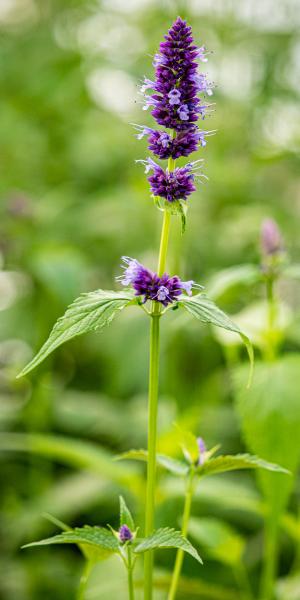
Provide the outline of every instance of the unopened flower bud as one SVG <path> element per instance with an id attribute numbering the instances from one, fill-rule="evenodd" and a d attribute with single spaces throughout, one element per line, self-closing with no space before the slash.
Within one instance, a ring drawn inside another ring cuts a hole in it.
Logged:
<path id="1" fill-rule="evenodd" d="M 133 535 L 131 531 L 127 525 L 122 525 L 119 529 L 119 533 L 118 531 L 120 541 L 121 543 L 125 543 L 133 540 Z"/>
<path id="2" fill-rule="evenodd" d="M 270 219 L 266 219 L 262 224 L 261 231 L 261 246 L 262 252 L 264 256 L 271 256 L 279 253 L 283 251 L 284 247 L 282 237 L 279 229 L 277 224 L 274 220 Z"/>
<path id="3" fill-rule="evenodd" d="M 198 465 L 200 466 L 204 464 L 205 459 L 206 447 L 204 440 L 200 437 L 199 438 L 198 436 L 197 441 L 199 452 Z"/>

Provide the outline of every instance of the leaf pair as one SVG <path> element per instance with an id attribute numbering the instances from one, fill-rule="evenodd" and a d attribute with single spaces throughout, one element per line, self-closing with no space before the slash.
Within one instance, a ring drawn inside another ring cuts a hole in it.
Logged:
<path id="1" fill-rule="evenodd" d="M 25 367 L 18 377 L 24 376 L 37 366 L 51 353 L 62 344 L 81 334 L 101 329 L 110 323 L 117 314 L 127 306 L 140 303 L 138 299 L 130 289 L 121 292 L 97 290 L 82 295 L 69 306 L 66 312 L 55 324 L 49 337 L 38 353 Z M 250 380 L 252 376 L 253 362 L 253 350 L 248 337 L 244 335 L 236 324 L 208 298 L 204 294 L 200 293 L 191 297 L 182 296 L 176 305 L 184 309 L 203 323 L 208 323 L 239 334 L 246 346 L 251 364 Z"/>
<path id="2" fill-rule="evenodd" d="M 25 545 L 23 548 L 56 544 L 75 544 L 81 547 L 84 546 L 93 547 L 95 550 L 100 551 L 99 558 L 106 558 L 113 554 L 121 554 L 121 550 L 122 546 L 112 531 L 101 527 L 92 527 L 87 525 L 81 528 L 76 528 L 70 531 L 66 531 L 52 537 Z M 162 528 L 157 530 L 147 538 L 137 539 L 132 542 L 132 550 L 135 555 L 140 555 L 150 550 L 159 549 L 180 549 L 189 554 L 201 564 L 203 563 L 197 551 L 192 545 L 180 532 L 170 528 Z"/>
<path id="3" fill-rule="evenodd" d="M 120 500 L 120 529 L 118 533 L 111 528 L 95 527 L 85 525 L 84 527 L 72 529 L 60 521 L 48 514 L 49 520 L 63 529 L 63 532 L 50 538 L 28 544 L 22 547 L 24 548 L 56 544 L 74 544 L 78 545 L 86 557 L 90 559 L 92 550 L 93 560 L 103 560 L 113 554 L 118 554 L 123 556 L 123 550 L 129 543 L 134 554 L 138 555 L 151 550 L 165 548 L 175 548 L 180 549 L 189 554 L 199 562 L 203 563 L 197 551 L 187 539 L 178 531 L 168 528 L 162 528 L 153 532 L 153 534 L 145 538 L 136 539 L 135 523 L 123 497 L 121 495 Z M 119 533 L 124 526 L 128 527 L 132 536 L 131 540 L 124 543 L 121 541 Z"/>

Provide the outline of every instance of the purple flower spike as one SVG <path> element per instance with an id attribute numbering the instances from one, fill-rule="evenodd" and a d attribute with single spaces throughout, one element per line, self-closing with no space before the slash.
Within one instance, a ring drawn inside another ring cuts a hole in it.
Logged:
<path id="1" fill-rule="evenodd" d="M 197 47 L 194 42 L 191 28 L 185 21 L 178 17 L 169 30 L 154 57 L 155 76 L 153 81 L 145 78 L 140 90 L 143 100 L 143 110 L 149 110 L 156 121 L 163 129 L 155 129 L 143 126 L 135 126 L 138 131 L 137 138 L 142 139 L 145 134 L 148 138 L 148 147 L 151 152 L 160 159 L 171 159 L 175 162 L 178 158 L 188 156 L 207 144 L 206 138 L 215 131 L 204 131 L 198 128 L 198 120 L 203 119 L 211 110 L 212 105 L 204 99 L 213 95 L 213 85 L 204 72 L 200 71 L 199 64 L 207 62 L 207 53 L 204 46 Z M 160 207 L 167 208 L 167 203 L 178 203 L 172 207 L 172 212 L 181 215 L 183 231 L 185 224 L 185 215 L 180 201 L 185 201 L 190 194 L 195 191 L 193 166 L 195 162 L 176 169 L 175 164 L 171 162 L 169 170 L 165 170 L 148 158 L 148 166 L 146 172 L 153 169 L 153 173 L 148 179 L 154 196 L 163 199 L 166 203 L 160 203 Z"/>
<path id="2" fill-rule="evenodd" d="M 133 540 L 133 535 L 128 526 L 126 525 L 122 525 L 119 529 L 119 538 L 121 542 L 121 543 L 125 543 Z"/>
<path id="3" fill-rule="evenodd" d="M 199 93 L 206 93 L 211 96 L 212 90 L 212 84 L 207 81 L 205 73 L 198 73 L 198 63 L 207 61 L 205 48 L 203 46 L 199 48 L 194 44 L 191 27 L 184 21 L 178 17 L 165 37 L 165 41 L 160 44 L 160 52 L 156 54 L 154 59 L 155 75 L 154 83 L 146 79 L 141 89 L 142 94 L 152 88 L 153 93 L 145 99 L 145 108 L 152 107 L 151 113 L 159 125 L 178 131 L 185 130 L 187 126 L 194 126 L 198 119 L 205 109 L 198 96 Z"/>
<path id="4" fill-rule="evenodd" d="M 205 460 L 206 446 L 204 440 L 200 437 L 198 437 L 197 440 L 198 447 L 199 451 L 199 455 L 198 464 L 200 466 L 204 464 Z"/>
<path id="5" fill-rule="evenodd" d="M 192 295 L 192 288 L 202 287 L 197 285 L 192 281 L 183 282 L 177 275 L 171 277 L 166 273 L 160 277 L 143 266 L 135 259 L 127 257 L 122 257 L 124 271 L 123 275 L 116 279 L 125 286 L 131 285 L 134 290 L 136 296 L 141 296 L 144 304 L 148 300 L 159 302 L 165 307 L 174 302 L 184 293 Z"/>
<path id="6" fill-rule="evenodd" d="M 266 256 L 270 256 L 275 255 L 283 251 L 284 246 L 281 234 L 276 222 L 271 219 L 267 219 L 262 223 L 261 234 L 261 243 L 262 253 Z"/>

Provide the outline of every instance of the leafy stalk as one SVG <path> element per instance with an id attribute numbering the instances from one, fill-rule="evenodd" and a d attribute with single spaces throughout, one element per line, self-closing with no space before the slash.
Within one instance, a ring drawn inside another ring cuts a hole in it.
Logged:
<path id="1" fill-rule="evenodd" d="M 181 532 L 183 536 L 186 536 L 188 531 L 188 527 L 191 510 L 191 506 L 194 486 L 194 480 L 195 472 L 193 466 L 190 471 L 187 483 L 185 498 L 183 517 L 182 526 Z M 184 553 L 182 549 L 178 549 L 175 562 L 168 599 L 169 600 L 173 600 L 175 599 L 180 576 L 182 566 L 184 557 Z"/>
<path id="2" fill-rule="evenodd" d="M 150 340 L 149 365 L 148 411 L 148 456 L 146 497 L 145 520 L 145 535 L 148 536 L 152 533 L 154 526 L 155 489 L 156 471 L 157 429 L 158 390 L 159 380 L 159 367 L 160 349 L 159 344 L 161 305 L 157 302 L 153 302 L 151 313 Z M 161 277 L 165 270 L 170 227 L 171 215 L 169 211 L 165 208 L 164 213 L 161 235 L 158 263 L 158 275 Z M 146 552 L 144 564 L 144 596 L 145 600 L 152 600 L 153 562 L 153 551 Z M 168 162 L 168 167 L 169 171 L 173 170 L 175 166 L 175 161 L 170 158 Z"/>

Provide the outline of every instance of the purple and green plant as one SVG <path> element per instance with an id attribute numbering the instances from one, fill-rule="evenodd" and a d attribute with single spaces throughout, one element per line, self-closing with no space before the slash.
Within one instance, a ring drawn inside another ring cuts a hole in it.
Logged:
<path id="1" fill-rule="evenodd" d="M 134 258 L 122 257 L 123 274 L 117 279 L 123 287 L 123 291 L 99 290 L 83 294 L 70 305 L 64 315 L 58 320 L 44 345 L 20 375 L 26 375 L 62 344 L 84 333 L 101 329 L 109 324 L 118 313 L 131 306 L 144 311 L 150 320 L 149 376 L 148 391 L 148 448 L 141 453 L 147 464 L 147 480 L 143 539 L 138 539 L 131 515 L 122 499 L 120 505 L 121 519 L 119 532 L 102 528 L 86 527 L 68 531 L 33 545 L 42 545 L 56 543 L 76 543 L 80 546 L 96 548 L 98 552 L 89 563 L 115 553 L 120 556 L 128 571 L 128 587 L 130 600 L 134 598 L 133 570 L 137 556 L 144 553 L 144 600 L 151 600 L 153 596 L 154 549 L 170 547 L 178 550 L 169 596 L 170 600 L 175 597 L 185 550 L 201 562 L 198 553 L 185 537 L 188 528 L 194 484 L 199 476 L 235 469 L 261 467 L 277 471 L 281 468 L 247 455 L 212 457 L 213 451 L 207 452 L 204 443 L 187 433 L 183 445 L 186 462 L 174 460 L 157 454 L 157 419 L 159 392 L 160 339 L 161 320 L 168 312 L 183 309 L 199 321 L 238 334 L 246 346 L 250 360 L 250 380 L 253 363 L 253 349 L 248 337 L 202 290 L 194 281 L 184 281 L 177 275 L 169 275 L 166 271 L 168 245 L 172 216 L 179 216 L 184 232 L 190 196 L 196 189 L 195 182 L 203 178 L 201 158 L 177 167 L 176 160 L 206 146 L 206 139 L 214 131 L 203 131 L 197 124 L 213 109 L 209 99 L 212 94 L 212 84 L 199 68 L 199 62 L 207 62 L 207 52 L 203 46 L 197 47 L 194 43 L 191 28 L 179 16 L 171 27 L 154 58 L 155 80 L 145 79 L 141 89 L 146 109 L 151 108 L 151 113 L 160 128 L 137 126 L 139 138 L 147 135 L 149 150 L 160 160 L 168 160 L 165 168 L 151 158 L 140 161 L 145 166 L 155 206 L 161 211 L 163 217 L 157 268 L 154 272 Z M 155 530 L 156 467 L 159 463 L 187 478 L 182 533 L 166 528 Z M 89 567 L 86 568 L 79 596 L 83 598 Z"/>
<path id="2" fill-rule="evenodd" d="M 155 549 L 162 549 L 177 548 L 189 554 L 200 563 L 203 563 L 197 551 L 180 532 L 170 528 L 160 528 L 147 537 L 138 537 L 138 532 L 131 514 L 123 498 L 120 496 L 120 523 L 117 531 L 110 527 L 106 528 L 86 525 L 81 528 L 71 528 L 49 515 L 50 519 L 65 531 L 55 536 L 25 545 L 24 548 L 57 544 L 76 544 L 82 552 L 86 560 L 86 567 L 83 573 L 79 589 L 78 600 L 83 600 L 89 575 L 96 562 L 117 554 L 124 564 L 127 573 L 128 585 L 128 594 L 129 600 L 134 600 L 135 595 L 133 574 L 136 561 L 139 556 L 151 552 Z"/>

